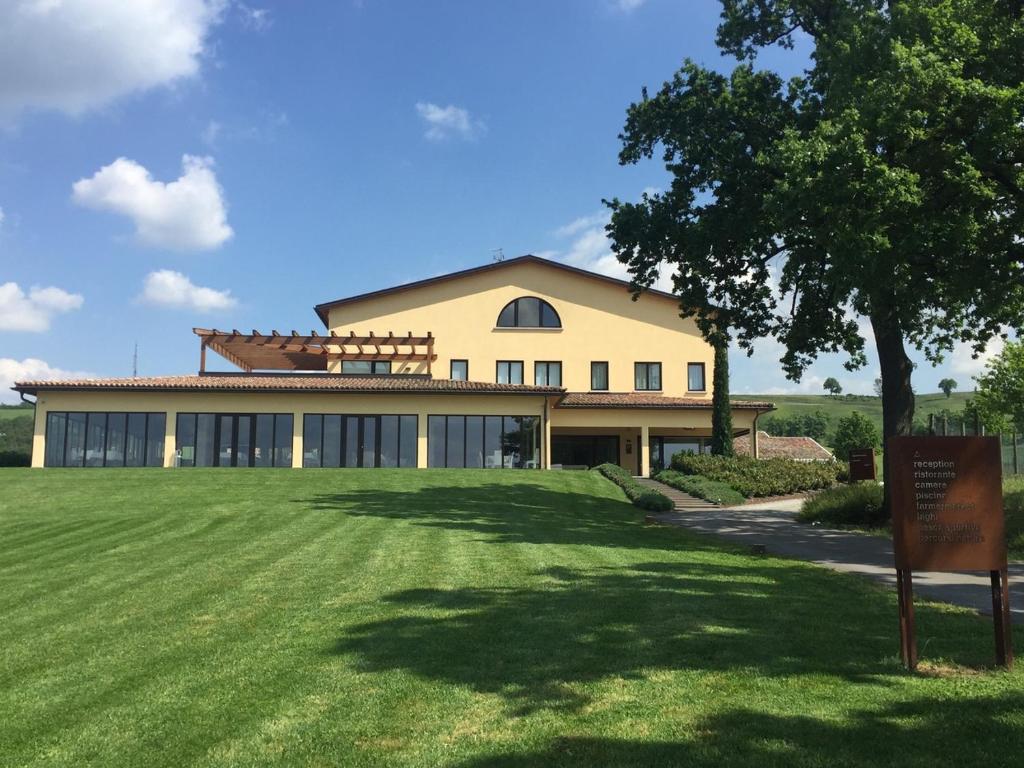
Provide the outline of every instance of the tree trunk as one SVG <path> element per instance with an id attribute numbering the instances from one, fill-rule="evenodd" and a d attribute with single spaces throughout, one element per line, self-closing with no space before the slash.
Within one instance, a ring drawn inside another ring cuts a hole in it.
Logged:
<path id="1" fill-rule="evenodd" d="M 890 437 L 911 435 L 915 404 L 911 381 L 913 365 L 906 353 L 904 343 L 904 334 L 897 318 L 887 312 L 876 312 L 870 318 L 875 338 L 882 380 L 883 432 L 883 451 Z M 884 503 L 887 511 L 891 516 L 890 497 L 891 483 L 886 482 L 884 488 Z M 885 479 L 890 477 L 889 451 L 884 452 Z"/>
<path id="2" fill-rule="evenodd" d="M 712 403 L 712 428 L 711 451 L 713 455 L 730 456 L 734 455 L 731 410 L 729 398 L 729 377 L 728 340 L 717 339 L 712 342 L 715 351 L 714 360 Z M 753 446 L 755 436 L 751 435 L 751 445 Z"/>

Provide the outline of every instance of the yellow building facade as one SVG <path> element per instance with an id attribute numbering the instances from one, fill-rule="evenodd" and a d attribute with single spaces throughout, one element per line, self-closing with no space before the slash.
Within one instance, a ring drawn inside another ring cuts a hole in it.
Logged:
<path id="1" fill-rule="evenodd" d="M 676 297 L 650 290 L 634 301 L 625 282 L 528 255 L 389 289 L 319 304 L 314 308 L 326 327 L 322 333 L 255 333 L 194 329 L 200 340 L 200 372 L 186 376 L 17 383 L 15 389 L 36 400 L 33 466 L 199 466 L 556 468 L 590 466 L 609 460 L 645 476 L 680 450 L 705 451 L 710 434 L 713 352 L 690 319 L 680 318 Z M 734 433 L 756 435 L 756 418 L 773 407 L 767 403 L 734 402 Z M 208 356 L 218 354 L 240 371 L 208 371 Z"/>

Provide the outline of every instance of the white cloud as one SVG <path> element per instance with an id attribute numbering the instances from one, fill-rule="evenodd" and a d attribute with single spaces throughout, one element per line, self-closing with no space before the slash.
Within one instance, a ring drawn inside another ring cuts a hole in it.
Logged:
<path id="1" fill-rule="evenodd" d="M 625 265 L 620 262 L 612 251 L 610 242 L 605 233 L 604 228 L 610 217 L 605 211 L 578 218 L 555 230 L 555 234 L 562 238 L 573 238 L 566 249 L 543 251 L 544 256 L 587 270 L 628 281 L 630 276 Z M 664 269 L 651 287 L 672 293 L 673 288 L 670 269 Z"/>
<path id="2" fill-rule="evenodd" d="M 235 307 L 238 303 L 228 290 L 218 290 L 193 284 L 186 275 L 171 270 L 160 270 L 151 273 L 145 278 L 143 292 L 140 297 L 142 302 L 164 307 L 188 309 L 203 312 L 225 310 Z"/>
<path id="3" fill-rule="evenodd" d="M 976 376 L 982 373 L 992 359 L 1002 353 L 1005 343 L 1001 336 L 994 336 L 988 343 L 982 353 L 975 358 L 972 345 L 965 343 L 960 343 L 955 346 L 950 357 L 950 367 L 953 372 L 965 375 Z"/>
<path id="4" fill-rule="evenodd" d="M 237 2 L 236 9 L 244 28 L 257 32 L 262 32 L 267 30 L 273 23 L 269 9 L 252 7 L 243 2 Z"/>
<path id="5" fill-rule="evenodd" d="M 646 0 L 614 0 L 614 6 L 619 10 L 625 13 L 630 13 L 645 4 Z"/>
<path id="6" fill-rule="evenodd" d="M 29 109 L 56 110 L 75 115 L 106 105 L 120 97 L 197 76 L 211 28 L 220 21 L 227 0 L 5 0 L 0 5 L 0 117 L 10 119 Z"/>
<path id="7" fill-rule="evenodd" d="M 69 371 L 53 367 L 41 359 L 29 358 L 20 361 L 12 358 L 0 358 L 0 402 L 9 403 L 17 402 L 21 399 L 18 393 L 11 391 L 10 387 L 17 381 L 28 381 L 93 378 L 93 373 Z"/>
<path id="8" fill-rule="evenodd" d="M 222 130 L 222 124 L 215 120 L 210 120 L 201 133 L 201 138 L 204 143 L 209 146 L 214 146 Z"/>
<path id="9" fill-rule="evenodd" d="M 0 227 L 2 227 L 5 219 L 5 215 L 2 207 L 0 207 Z"/>
<path id="10" fill-rule="evenodd" d="M 186 155 L 182 159 L 183 171 L 181 178 L 167 183 L 152 179 L 148 170 L 137 162 L 121 157 L 98 171 L 92 177 L 74 182 L 72 200 L 78 204 L 92 209 L 110 211 L 128 216 L 134 220 L 138 241 L 145 245 L 180 250 L 202 250 L 216 248 L 232 237 L 233 232 L 226 220 L 226 203 L 214 172 L 212 158 Z"/>
<path id="11" fill-rule="evenodd" d="M 42 332 L 48 330 L 53 315 L 78 309 L 82 306 L 84 299 L 80 294 L 73 294 L 56 287 L 32 287 L 27 295 L 16 282 L 8 282 L 0 286 L 0 331 Z"/>
<path id="12" fill-rule="evenodd" d="M 419 102 L 415 106 L 418 113 L 427 126 L 425 137 L 433 141 L 440 141 L 453 137 L 469 140 L 478 138 L 487 128 L 482 121 L 474 119 L 467 110 L 453 105 L 442 107 L 433 103 Z"/>

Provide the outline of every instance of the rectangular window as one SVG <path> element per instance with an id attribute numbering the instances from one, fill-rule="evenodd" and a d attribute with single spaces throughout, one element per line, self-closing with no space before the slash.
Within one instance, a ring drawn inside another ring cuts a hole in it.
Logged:
<path id="1" fill-rule="evenodd" d="M 323 467 L 323 416 L 306 414 L 303 420 L 303 467 Z"/>
<path id="2" fill-rule="evenodd" d="M 496 382 L 500 384 L 523 384 L 523 361 L 497 361 L 496 368 Z"/>
<path id="3" fill-rule="evenodd" d="M 705 371 L 705 363 L 691 363 L 687 364 L 687 373 L 688 391 L 693 392 L 702 392 L 706 391 Z"/>
<path id="4" fill-rule="evenodd" d="M 323 416 L 323 467 L 336 468 L 342 466 L 343 424 L 343 416 L 335 414 Z"/>
<path id="5" fill-rule="evenodd" d="M 546 361 L 542 362 L 539 361 L 535 363 L 535 384 L 542 386 L 553 386 L 560 387 L 562 380 L 562 369 L 561 362 Z"/>
<path id="6" fill-rule="evenodd" d="M 161 413 L 89 412 L 52 412 L 47 414 L 44 459 L 44 465 L 50 467 L 87 467 L 162 466 L 166 415 Z"/>
<path id="7" fill-rule="evenodd" d="M 468 381 L 468 360 L 464 359 L 452 359 L 450 366 L 450 379 L 455 380 L 464 381 Z"/>
<path id="8" fill-rule="evenodd" d="M 605 391 L 609 389 L 608 377 L 609 373 L 608 362 L 591 362 L 591 390 L 596 391 Z"/>
<path id="9" fill-rule="evenodd" d="M 428 467 L 536 468 L 540 467 L 540 418 L 535 416 L 428 416 Z"/>
<path id="10" fill-rule="evenodd" d="M 399 468 L 415 468 L 418 464 L 418 436 L 419 424 L 417 415 L 401 415 L 399 419 Z"/>
<path id="11" fill-rule="evenodd" d="M 642 362 L 640 363 L 635 363 L 635 389 L 639 391 L 660 391 L 662 388 L 661 377 L 661 362 Z"/>
<path id="12" fill-rule="evenodd" d="M 176 433 L 176 450 L 178 465 L 182 467 L 290 467 L 292 460 L 292 434 L 293 416 L 289 414 L 242 414 L 180 413 L 177 418 Z M 149 420 L 147 434 L 144 440 L 144 461 L 146 466 L 160 466 L 163 461 L 163 439 L 165 414 L 156 414 Z M 133 454 L 133 423 L 129 413 L 127 458 L 129 465 L 141 458 Z M 321 450 L 317 444 L 316 454 Z"/>
<path id="13" fill-rule="evenodd" d="M 365 375 L 383 375 L 392 374 L 391 361 L 374 361 L 352 360 L 342 360 L 342 374 Z"/>

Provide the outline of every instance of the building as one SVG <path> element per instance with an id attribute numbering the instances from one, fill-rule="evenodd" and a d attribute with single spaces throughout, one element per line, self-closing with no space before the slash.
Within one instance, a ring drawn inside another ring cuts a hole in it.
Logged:
<path id="1" fill-rule="evenodd" d="M 757 456 L 762 459 L 783 458 L 799 461 L 832 461 L 836 459 L 832 452 L 812 438 L 805 436 L 773 436 L 759 429 L 756 434 Z M 753 455 L 753 448 L 750 434 L 736 438 L 734 446 L 735 452 L 739 455 Z"/>
<path id="2" fill-rule="evenodd" d="M 625 282 L 529 255 L 387 289 L 324 303 L 314 307 L 326 332 L 262 333 L 197 329 L 201 368 L 195 376 L 18 382 L 13 389 L 36 398 L 33 466 L 518 467 L 592 466 L 609 460 L 643 476 L 681 450 L 705 451 L 711 431 L 712 348 L 702 340 L 693 320 L 680 318 L 675 296 L 652 290 L 633 301 Z M 757 416 L 773 408 L 770 403 L 733 402 L 733 422 L 736 435 L 755 434 Z M 240 369 L 226 374 L 208 368 L 214 353 Z"/>

